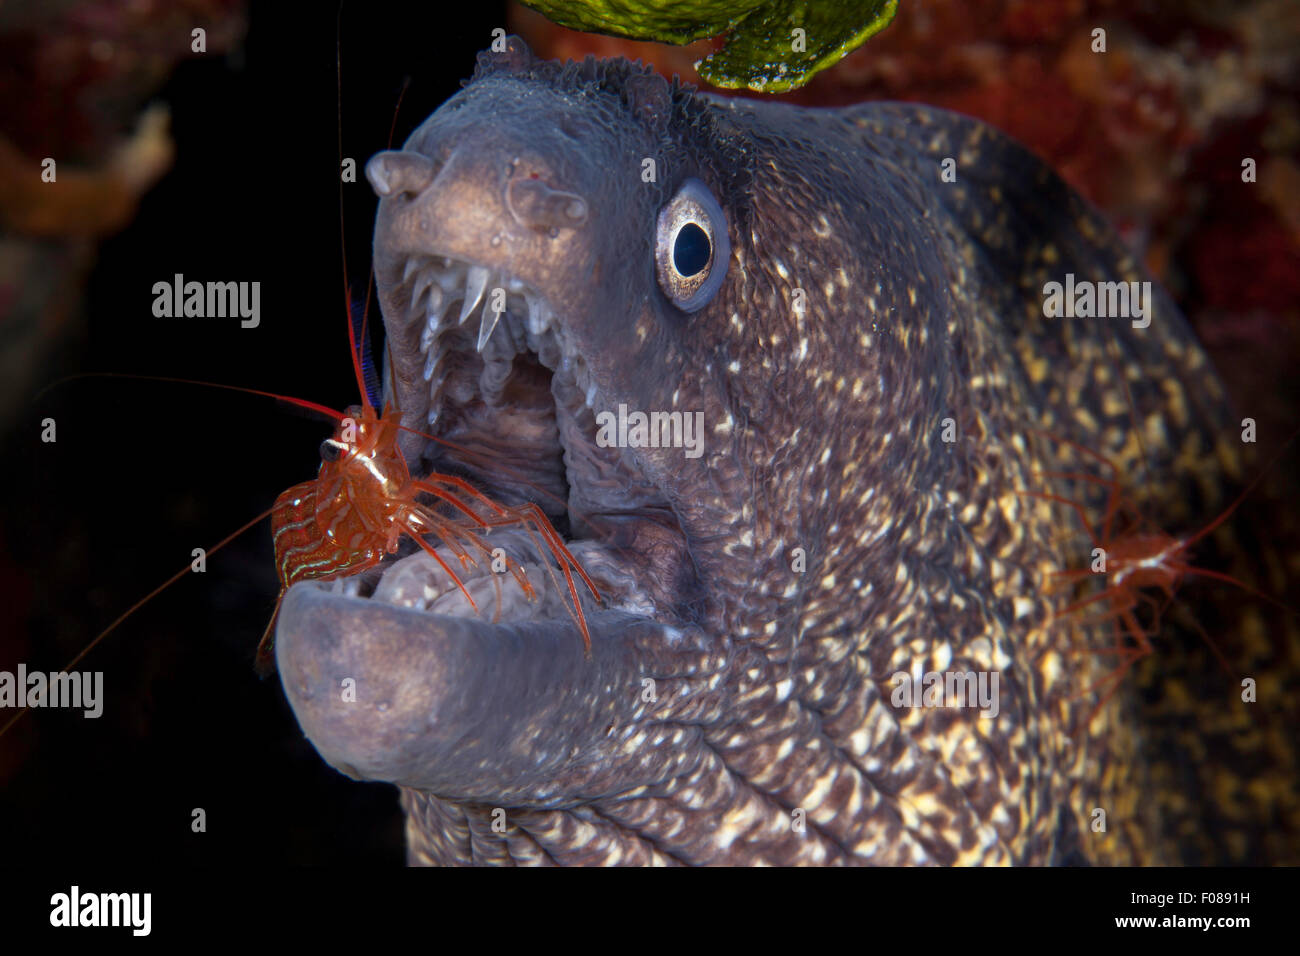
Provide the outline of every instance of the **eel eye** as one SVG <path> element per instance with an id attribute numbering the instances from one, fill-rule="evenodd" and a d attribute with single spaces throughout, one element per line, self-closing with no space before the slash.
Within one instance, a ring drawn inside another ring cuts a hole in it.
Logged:
<path id="1" fill-rule="evenodd" d="M 658 215 L 655 248 L 657 278 L 663 291 L 676 306 L 686 312 L 696 312 L 708 304 L 720 289 L 727 270 L 730 254 L 727 222 L 721 207 L 704 183 L 693 178 L 685 181 L 674 197 L 663 207 Z"/>
<path id="2" fill-rule="evenodd" d="M 345 453 L 346 447 L 332 439 L 327 439 L 321 442 L 319 450 L 321 459 L 325 462 L 335 462 Z"/>

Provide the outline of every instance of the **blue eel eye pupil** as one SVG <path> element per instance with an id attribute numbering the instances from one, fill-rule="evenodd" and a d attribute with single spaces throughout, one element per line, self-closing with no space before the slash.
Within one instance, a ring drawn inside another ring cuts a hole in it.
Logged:
<path id="1" fill-rule="evenodd" d="M 656 217 L 653 246 L 655 273 L 660 290 L 674 306 L 688 314 L 700 311 L 715 297 L 725 281 L 730 255 L 727 216 L 706 185 L 698 179 L 686 179 L 672 199 L 661 207 Z"/>
<path id="2" fill-rule="evenodd" d="M 680 275 L 687 278 L 693 277 L 702 271 L 708 264 L 711 252 L 711 244 L 707 234 L 700 226 L 694 223 L 687 223 L 678 232 L 674 240 L 673 255 L 673 266 Z"/>

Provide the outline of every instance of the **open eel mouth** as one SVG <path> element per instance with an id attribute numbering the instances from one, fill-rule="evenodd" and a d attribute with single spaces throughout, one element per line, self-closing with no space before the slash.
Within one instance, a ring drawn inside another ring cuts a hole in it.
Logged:
<path id="1" fill-rule="evenodd" d="M 404 423 L 429 434 L 406 449 L 416 474 L 443 473 L 462 478 L 507 509 L 530 502 L 537 505 L 599 588 L 605 608 L 676 622 L 671 601 L 646 562 L 648 555 L 685 547 L 680 526 L 663 493 L 644 478 L 628 449 L 600 446 L 596 440 L 600 390 L 586 361 L 557 312 L 541 294 L 517 278 L 445 256 L 415 255 L 404 262 L 399 297 L 408 304 L 402 324 L 388 320 L 396 351 L 419 376 L 393 376 Z M 555 555 L 541 547 L 543 536 L 520 527 L 494 530 L 481 534 L 490 547 L 502 547 L 525 571 L 537 594 L 531 601 L 511 575 L 493 572 L 483 560 L 460 576 L 481 611 L 499 621 L 570 619 L 565 602 L 572 600 Z M 376 599 L 430 613 L 475 613 L 435 560 L 421 550 L 384 569 L 372 595 Z M 576 573 L 573 579 L 588 614 L 600 610 Z"/>
<path id="2" fill-rule="evenodd" d="M 586 655 L 567 583 L 554 556 L 523 528 L 509 527 L 480 532 L 488 548 L 501 547 L 525 572 L 536 594 L 529 598 L 511 574 L 496 573 L 481 555 L 466 569 L 444 545 L 438 553 L 473 596 L 477 612 L 435 559 L 419 550 L 346 581 L 296 583 L 286 596 L 277 637 L 277 664 L 299 721 L 324 758 L 352 777 L 387 780 L 461 799 L 501 799 L 501 780 L 513 780 L 537 802 L 537 786 L 551 787 L 585 740 L 612 741 L 618 727 L 636 724 L 643 675 L 659 671 L 664 646 L 686 652 L 698 632 L 689 622 L 690 564 L 684 533 L 665 495 L 642 475 L 633 450 L 599 446 L 596 436 L 602 389 L 561 316 L 545 297 L 515 277 L 445 256 L 420 254 L 406 258 L 385 297 L 393 397 L 402 411 L 402 424 L 443 441 L 407 432 L 402 441 L 414 475 L 436 472 L 460 476 L 505 508 L 535 501 L 601 592 L 599 605 L 576 574 L 572 576 L 593 643 Z M 349 678 L 356 679 L 357 699 L 340 703 L 338 687 Z"/>

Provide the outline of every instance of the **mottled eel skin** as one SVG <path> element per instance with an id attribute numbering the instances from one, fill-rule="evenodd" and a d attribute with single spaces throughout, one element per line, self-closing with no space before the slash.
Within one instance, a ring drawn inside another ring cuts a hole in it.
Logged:
<path id="1" fill-rule="evenodd" d="M 1115 457 L 1162 528 L 1193 530 L 1224 502 L 1224 476 L 1240 479 L 1240 430 L 1184 321 L 1157 286 L 1147 329 L 1123 320 L 1045 319 L 1044 281 L 1148 278 L 1096 213 L 1026 150 L 970 118 L 917 106 L 872 104 L 837 111 L 718 99 L 671 85 L 628 62 L 537 62 L 518 39 L 504 53 L 482 55 L 474 79 L 415 131 L 401 151 L 377 155 L 366 168 L 380 199 L 374 259 L 391 350 L 388 386 L 411 426 L 492 453 L 496 466 L 407 437 L 411 459 L 471 477 L 503 501 L 521 501 L 523 479 L 568 499 L 568 510 L 535 493 L 605 592 L 605 605 L 586 603 L 595 647 L 589 659 L 555 589 L 539 602 L 507 601 L 498 621 L 430 593 L 449 590 L 419 556 L 394 564 L 372 595 L 303 582 L 288 592 L 278 630 L 278 662 L 290 701 L 308 737 L 327 761 L 358 778 L 392 781 L 402 788 L 411 863 L 1043 864 L 1288 859 L 1297 829 L 1293 748 L 1262 731 L 1195 638 L 1164 650 L 1088 727 L 1081 726 L 1108 663 L 1086 652 L 1106 640 L 1104 629 L 1060 612 L 1069 598 L 1046 585 L 1053 570 L 1078 566 L 1088 549 L 1077 516 L 1016 490 L 1054 488 L 1100 513 L 1098 487 L 1053 485 L 1041 471 L 1096 467 L 1033 429 L 1047 429 Z M 593 412 L 627 408 L 703 412 L 704 448 L 603 448 L 596 444 Z M 973 709 L 899 708 L 890 703 L 895 671 L 997 671 L 1000 710 L 983 719 Z M 713 235 L 714 260 L 701 271 L 683 257 L 679 277 L 663 279 L 655 257 L 670 241 L 660 211 L 684 200 Z M 481 286 L 508 290 L 506 311 L 481 354 L 510 375 L 486 386 L 478 346 Z M 1268 642 L 1234 646 L 1246 674 L 1268 660 Z M 939 163 L 956 159 L 957 182 L 944 183 Z M 1295 686 L 1272 681 L 1272 700 Z"/>

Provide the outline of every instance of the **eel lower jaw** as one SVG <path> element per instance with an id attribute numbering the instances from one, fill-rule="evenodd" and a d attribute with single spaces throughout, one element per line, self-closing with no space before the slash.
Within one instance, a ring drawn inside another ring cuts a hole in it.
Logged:
<path id="1" fill-rule="evenodd" d="M 432 613 L 333 592 L 329 584 L 300 581 L 285 596 L 277 642 L 277 662 L 285 692 L 306 735 L 328 763 L 353 778 L 393 782 L 453 800 L 512 806 L 559 805 L 623 788 L 624 743 L 640 722 L 641 678 L 662 647 L 685 643 L 683 631 L 617 610 L 598 610 L 587 616 L 593 647 L 588 656 L 571 628 L 556 621 L 517 620 L 494 623 L 482 617 Z"/>
<path id="2" fill-rule="evenodd" d="M 680 592 L 690 559 L 682 531 L 661 493 L 644 480 L 621 449 L 596 446 L 594 411 L 600 392 L 548 303 L 520 282 L 445 258 L 421 257 L 405 269 L 407 324 L 396 329 L 389 316 L 397 399 L 406 427 L 429 431 L 455 447 L 424 439 L 407 454 L 428 466 L 412 470 L 457 475 L 506 506 L 536 500 L 601 594 L 598 604 L 576 571 L 566 580 L 562 559 L 540 544 L 541 530 L 517 526 L 480 532 L 488 548 L 502 548 L 509 561 L 466 565 L 443 546 L 437 554 L 458 575 L 459 586 L 431 555 L 419 550 L 345 581 L 296 583 L 285 596 L 275 645 L 285 691 L 306 734 L 328 762 L 350 776 L 393 782 L 448 798 L 538 805 L 580 797 L 593 783 L 574 769 L 595 761 L 607 775 L 616 764 L 617 730 L 635 725 L 644 673 L 671 674 L 675 654 L 686 653 L 690 601 Z M 572 602 L 581 600 L 592 648 L 587 654 Z M 492 288 L 506 289 L 506 309 L 492 314 L 486 308 Z M 533 594 L 527 592 L 511 568 L 521 571 Z"/>

